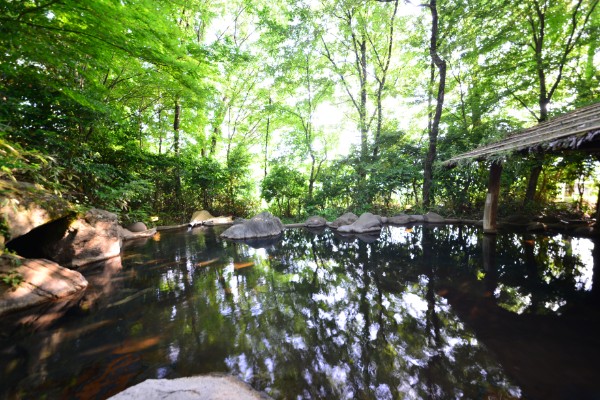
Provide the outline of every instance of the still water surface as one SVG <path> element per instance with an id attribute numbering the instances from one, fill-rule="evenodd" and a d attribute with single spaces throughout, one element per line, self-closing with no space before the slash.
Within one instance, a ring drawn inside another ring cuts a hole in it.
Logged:
<path id="1" fill-rule="evenodd" d="M 148 378 L 172 378 L 216 372 L 231 373 L 277 399 L 315 398 L 334 399 L 512 399 L 600 399 L 600 246 L 589 239 L 509 233 L 486 237 L 476 228 L 460 226 L 417 227 L 387 227 L 377 236 L 343 237 L 328 231 L 287 230 L 280 240 L 243 244 L 219 240 L 220 228 L 199 228 L 186 232 L 162 233 L 149 240 L 129 243 L 119 258 L 82 269 L 91 286 L 75 305 L 61 303 L 47 308 L 41 318 L 38 311 L 14 316 L 4 321 L 0 336 L 0 398 L 105 398 Z"/>

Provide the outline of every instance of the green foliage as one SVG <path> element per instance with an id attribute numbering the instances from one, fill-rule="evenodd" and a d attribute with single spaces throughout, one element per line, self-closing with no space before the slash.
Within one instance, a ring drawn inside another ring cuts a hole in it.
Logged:
<path id="1" fill-rule="evenodd" d="M 288 217 L 290 217 L 300 210 L 306 179 L 301 173 L 285 165 L 276 164 L 264 179 L 261 186 L 261 196 L 268 202 L 274 202 L 276 209 L 276 214 Z"/>
<path id="2" fill-rule="evenodd" d="M 335 216 L 346 210 L 388 212 L 421 206 L 421 192 L 432 88 L 428 36 L 430 17 L 427 7 L 396 15 L 394 2 L 303 1 L 265 2 L 261 0 L 235 0 L 225 3 L 176 0 L 169 2 L 148 0 L 83 2 L 74 0 L 40 2 L 29 0 L 0 2 L 0 179 L 35 182 L 75 203 L 104 208 L 118 213 L 122 221 L 146 220 L 157 213 L 163 223 L 184 223 L 196 209 L 208 209 L 214 214 L 247 216 L 258 210 L 260 194 L 277 214 L 298 217 L 316 214 Z M 577 3 L 565 1 L 490 1 L 477 7 L 464 0 L 439 2 L 440 30 L 438 49 L 449 65 L 445 104 L 437 148 L 438 161 L 501 138 L 542 118 L 542 108 L 552 103 L 549 114 L 594 101 L 600 88 L 597 62 L 599 13 L 596 1 Z M 485 164 L 447 170 L 435 168 L 433 190 L 437 204 L 450 214 L 474 214 L 481 204 L 487 182 Z M 540 181 L 538 201 L 551 202 L 560 186 L 589 175 L 597 161 L 565 157 L 557 164 L 549 157 Z M 530 164 L 515 156 L 504 169 L 503 195 L 519 197 L 525 193 Z M 259 168 L 267 174 L 259 194 L 256 182 Z M 537 48 L 532 41 L 543 27 L 545 36 Z M 342 122 L 327 121 L 335 112 Z M 341 148 L 353 148 L 348 154 L 338 154 Z"/>
<path id="3" fill-rule="evenodd" d="M 24 280 L 23 276 L 15 269 L 21 265 L 21 260 L 12 252 L 8 250 L 0 248 L 0 257 L 6 262 L 7 262 L 15 268 L 5 272 L 0 272 L 0 281 L 1 281 L 12 289 L 16 289 Z"/>
<path id="4" fill-rule="evenodd" d="M 23 282 L 23 278 L 21 274 L 20 274 L 16 271 L 13 270 L 6 273 L 0 273 L 0 279 L 7 285 L 14 289 L 16 289 Z"/>

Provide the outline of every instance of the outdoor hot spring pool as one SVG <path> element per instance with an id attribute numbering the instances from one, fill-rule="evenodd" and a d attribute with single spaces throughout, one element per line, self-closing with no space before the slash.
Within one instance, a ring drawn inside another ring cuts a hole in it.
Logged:
<path id="1" fill-rule="evenodd" d="M 276 399 L 318 398 L 327 399 L 421 399 L 600 398 L 600 243 L 589 239 L 512 233 L 486 236 L 477 228 L 462 226 L 385 227 L 380 235 L 343 237 L 329 231 L 287 230 L 280 240 L 243 244 L 220 240 L 218 228 L 198 228 L 190 231 L 164 232 L 148 240 L 129 243 L 119 258 L 80 270 L 91 283 L 84 296 L 69 308 L 62 302 L 3 319 L 0 337 L 0 398 L 105 398 L 149 378 L 172 378 L 217 372 L 233 374 Z"/>

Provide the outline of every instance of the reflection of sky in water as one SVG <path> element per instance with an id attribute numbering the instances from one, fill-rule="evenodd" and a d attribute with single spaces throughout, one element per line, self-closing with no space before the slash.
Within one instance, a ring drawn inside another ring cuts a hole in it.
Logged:
<path id="1" fill-rule="evenodd" d="M 163 258 L 165 263 L 124 264 L 123 271 L 131 281 L 119 278 L 124 287 L 105 301 L 114 305 L 138 290 L 155 287 L 149 294 L 110 308 L 80 318 L 83 326 L 106 320 L 119 325 L 98 335 L 103 346 L 108 342 L 109 353 L 112 339 L 119 345 L 132 338 L 146 344 L 151 338 L 160 338 L 159 344 L 134 354 L 143 359 L 139 364 L 150 369 L 133 376 L 164 377 L 185 376 L 214 371 L 231 373 L 277 398 L 472 398 L 521 396 L 521 389 L 498 363 L 498 353 L 491 352 L 467 320 L 471 313 L 485 312 L 484 303 L 502 307 L 500 315 L 522 313 L 518 319 L 545 309 L 553 318 L 573 301 L 569 294 L 585 295 L 593 289 L 593 244 L 591 240 L 511 234 L 497 236 L 495 271 L 484 269 L 482 233 L 474 228 L 439 227 L 428 230 L 419 227 L 386 227 L 377 241 L 366 243 L 357 238 L 338 238 L 329 231 L 316 235 L 297 230 L 286 231 L 282 240 L 265 248 L 255 248 L 238 243 L 220 242 L 207 230 L 188 235 L 164 233 L 160 242 L 148 242 L 149 259 Z M 459 314 L 460 299 L 452 299 L 447 293 L 468 287 L 478 296 L 474 306 Z M 104 371 L 112 360 L 64 360 L 59 366 L 43 365 L 44 373 L 51 374 L 66 364 L 86 366 L 97 362 Z M 68 353 L 92 353 L 95 345 L 79 339 L 76 348 Z M 44 363 L 52 363 L 54 358 L 45 356 Z M 502 335 L 503 326 L 491 334 Z M 18 344 L 29 349 L 32 343 Z"/>
<path id="2" fill-rule="evenodd" d="M 573 252 L 581 259 L 583 265 L 578 269 L 580 274 L 576 279 L 576 288 L 579 290 L 584 290 L 589 291 L 592 289 L 593 269 L 594 265 L 593 263 L 592 250 L 594 249 L 594 245 L 591 240 L 587 239 L 574 238 L 572 241 Z"/>

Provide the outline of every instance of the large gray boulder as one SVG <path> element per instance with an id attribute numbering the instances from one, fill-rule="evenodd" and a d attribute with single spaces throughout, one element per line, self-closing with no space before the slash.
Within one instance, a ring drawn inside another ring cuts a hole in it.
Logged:
<path id="1" fill-rule="evenodd" d="M 236 378 L 231 376 L 197 376 L 170 380 L 164 379 L 149 379 L 137 385 L 133 386 L 118 394 L 109 399 L 116 400 L 161 400 L 165 399 L 172 400 L 223 400 L 227 399 L 246 400 L 269 399 L 266 395 L 256 391 L 248 385 Z"/>
<path id="2" fill-rule="evenodd" d="M 342 226 L 351 224 L 358 220 L 358 215 L 357 217 L 354 213 L 348 212 L 347 212 L 332 222 L 327 224 L 330 228 L 337 229 Z"/>
<path id="3" fill-rule="evenodd" d="M 247 239 L 278 236 L 283 232 L 284 227 L 279 218 L 275 217 L 268 212 L 262 212 L 256 216 L 240 224 L 237 224 L 230 227 L 221 234 L 221 237 L 229 239 Z"/>
<path id="4" fill-rule="evenodd" d="M 21 281 L 15 288 L 10 288 L 4 284 L 0 285 L 0 315 L 17 311 L 44 303 L 57 300 L 83 291 L 88 286 L 88 282 L 79 272 L 64 268 L 53 262 L 46 259 L 26 259 L 16 256 L 1 256 L 0 261 L 0 275 Z"/>
<path id="5" fill-rule="evenodd" d="M 319 216 L 310 216 L 305 222 L 305 226 L 311 228 L 323 227 L 327 225 L 327 221 L 323 217 Z"/>
<path id="6" fill-rule="evenodd" d="M 378 231 L 382 229 L 382 224 L 381 217 L 377 215 L 370 213 L 363 213 L 353 224 L 341 226 L 338 228 L 338 232 L 345 233 L 362 233 Z"/>

